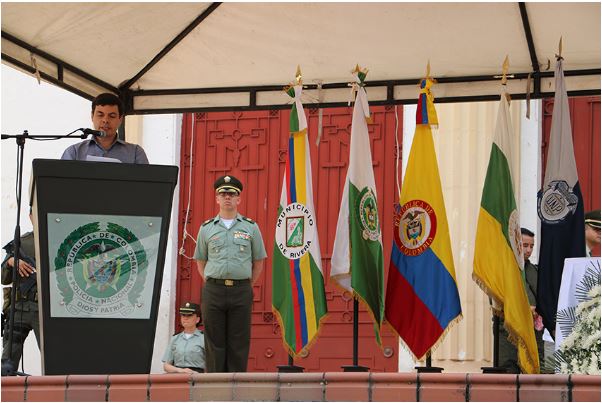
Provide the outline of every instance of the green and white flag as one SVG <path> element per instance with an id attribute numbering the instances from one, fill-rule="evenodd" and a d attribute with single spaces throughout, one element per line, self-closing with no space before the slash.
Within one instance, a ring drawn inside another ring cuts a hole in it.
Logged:
<path id="1" fill-rule="evenodd" d="M 369 106 L 364 88 L 365 72 L 356 67 L 354 74 L 357 88 L 357 93 L 353 113 L 351 132 L 349 166 L 343 192 L 331 262 L 330 277 L 343 288 L 351 292 L 365 304 L 374 320 L 377 340 L 380 345 L 380 329 L 384 316 L 384 274 L 382 241 L 369 137 L 367 124 L 370 120 Z"/>

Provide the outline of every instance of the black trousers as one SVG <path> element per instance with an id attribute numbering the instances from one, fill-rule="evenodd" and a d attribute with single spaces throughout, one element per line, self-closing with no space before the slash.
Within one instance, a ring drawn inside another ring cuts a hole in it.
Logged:
<path id="1" fill-rule="evenodd" d="M 253 291 L 250 282 L 238 282 L 231 286 L 214 283 L 207 281 L 203 286 L 201 308 L 205 330 L 205 366 L 206 372 L 246 372 L 249 352 L 251 331 L 251 316 L 253 300 Z"/>

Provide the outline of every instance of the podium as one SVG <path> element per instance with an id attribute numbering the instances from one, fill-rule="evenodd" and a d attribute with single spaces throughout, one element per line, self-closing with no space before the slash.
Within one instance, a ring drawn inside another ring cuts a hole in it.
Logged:
<path id="1" fill-rule="evenodd" d="M 40 315 L 42 369 L 44 375 L 87 374 L 129 374 L 150 372 L 160 293 L 174 189 L 177 182 L 178 166 L 166 166 L 35 159 L 33 163 L 33 172 L 30 192 L 35 239 Z"/>

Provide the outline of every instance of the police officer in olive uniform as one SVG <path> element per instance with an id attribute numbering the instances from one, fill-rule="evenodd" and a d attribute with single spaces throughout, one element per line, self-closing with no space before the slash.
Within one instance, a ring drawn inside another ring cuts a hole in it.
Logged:
<path id="1" fill-rule="evenodd" d="M 592 257 L 595 248 L 600 245 L 601 241 L 601 218 L 600 209 L 587 212 L 584 217 L 585 219 L 585 231 L 586 247 L 587 257 Z"/>
<path id="2" fill-rule="evenodd" d="M 199 273 L 204 280 L 201 308 L 205 326 L 206 360 L 206 372 L 246 372 L 249 353 L 253 296 L 252 284 L 257 280 L 263 268 L 264 260 L 267 256 L 259 227 L 254 221 L 239 214 L 238 207 L 243 184 L 231 174 L 218 178 L 214 185 L 216 201 L 219 206 L 219 214 L 203 223 L 199 231 L 194 257 L 197 261 Z"/>
<path id="3" fill-rule="evenodd" d="M 14 329 L 12 341 L 12 353 L 10 358 L 16 370 L 21 359 L 23 348 L 23 344 L 32 329 L 33 330 L 39 347 L 40 340 L 38 299 L 37 289 L 34 235 L 32 231 L 21 236 L 20 257 L 19 266 L 17 270 L 17 292 L 15 301 L 14 324 Z M 3 247 L 7 254 L 1 266 L 1 281 L 3 285 L 13 284 L 12 272 L 14 264 L 14 247 L 12 241 Z M 9 325 L 7 320 L 3 327 L 3 348 L 2 357 L 3 361 L 9 357 L 8 338 Z M 8 317 L 8 310 L 10 306 L 10 288 L 4 288 L 4 295 L 3 316 Z"/>
<path id="4" fill-rule="evenodd" d="M 184 330 L 172 337 L 162 359 L 165 372 L 172 373 L 189 373 L 198 372 L 203 373 L 205 366 L 205 346 L 203 333 L 197 329 L 201 318 L 200 305 L 186 301 L 179 309 L 180 315 L 180 321 Z"/>

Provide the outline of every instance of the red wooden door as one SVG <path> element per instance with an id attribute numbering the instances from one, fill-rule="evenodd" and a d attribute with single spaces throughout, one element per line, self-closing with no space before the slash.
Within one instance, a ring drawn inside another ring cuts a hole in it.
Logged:
<path id="1" fill-rule="evenodd" d="M 584 202 L 584 210 L 588 211 L 600 208 L 601 178 L 600 139 L 601 135 L 600 108 L 600 96 L 595 97 L 575 97 L 569 98 L 569 103 L 574 149 L 580 185 Z M 547 155 L 554 103 L 554 99 L 545 99 L 543 103 L 543 126 L 542 161 L 547 161 Z M 542 178 L 545 176 L 545 162 L 542 168 Z"/>
<path id="2" fill-rule="evenodd" d="M 201 223 L 217 213 L 212 184 L 219 175 L 230 173 L 241 179 L 245 187 L 239 211 L 257 221 L 262 233 L 268 254 L 264 273 L 254 288 L 254 298 L 251 351 L 249 361 L 249 371 L 276 371 L 276 366 L 288 364 L 286 352 L 282 346 L 280 330 L 271 308 L 271 253 L 273 246 L 277 209 L 281 190 L 288 135 L 289 111 L 221 112 L 186 114 L 184 119 L 182 141 L 179 241 L 181 246 L 184 227 L 192 237 L 186 237 L 178 264 L 176 299 L 178 304 L 185 300 L 200 301 L 200 279 L 191 257 L 194 250 L 194 240 Z M 319 146 L 315 145 L 318 132 L 318 109 L 308 109 L 308 118 L 316 213 L 325 275 L 329 316 L 317 342 L 305 357 L 294 362 L 310 371 L 340 371 L 342 365 L 350 365 L 352 354 L 352 325 L 353 303 L 351 296 L 334 287 L 328 280 L 330 261 L 342 191 L 347 169 L 352 108 L 333 108 L 323 110 L 322 126 L 323 132 Z M 386 269 L 388 265 L 391 246 L 393 205 L 396 199 L 395 174 L 396 149 L 395 142 L 395 107 L 372 107 L 374 124 L 369 125 L 373 159 L 383 234 Z M 382 351 L 376 344 L 370 316 L 361 308 L 360 317 L 359 364 L 370 367 L 374 371 L 398 371 L 398 339 L 389 329 L 385 330 Z M 399 121 L 402 121 L 402 108 L 399 108 Z"/>

